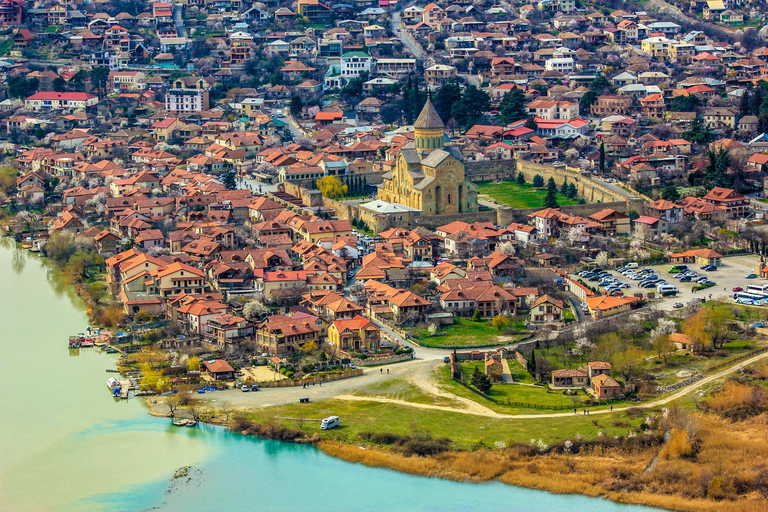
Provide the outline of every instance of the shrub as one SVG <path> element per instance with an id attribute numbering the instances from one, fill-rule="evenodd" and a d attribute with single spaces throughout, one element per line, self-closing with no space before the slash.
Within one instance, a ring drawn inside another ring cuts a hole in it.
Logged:
<path id="1" fill-rule="evenodd" d="M 442 438 L 434 439 L 428 434 L 417 434 L 406 441 L 402 446 L 403 453 L 407 455 L 430 456 L 444 452 L 450 449 L 451 440 L 447 438 Z"/>

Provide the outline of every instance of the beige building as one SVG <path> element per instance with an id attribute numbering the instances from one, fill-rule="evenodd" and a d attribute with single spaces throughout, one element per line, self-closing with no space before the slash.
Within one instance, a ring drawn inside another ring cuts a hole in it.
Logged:
<path id="1" fill-rule="evenodd" d="M 415 143 L 409 143 L 398 153 L 394 170 L 383 174 L 383 182 L 377 196 L 383 201 L 397 203 L 421 210 L 426 216 L 476 212 L 478 208 L 476 185 L 466 180 L 463 158 L 457 147 L 444 147 L 444 124 L 429 98 L 415 124 Z"/>
<path id="2" fill-rule="evenodd" d="M 428 85 L 435 86 L 440 86 L 451 80 L 457 76 L 457 70 L 455 66 L 436 64 L 425 70 L 425 79 Z"/>

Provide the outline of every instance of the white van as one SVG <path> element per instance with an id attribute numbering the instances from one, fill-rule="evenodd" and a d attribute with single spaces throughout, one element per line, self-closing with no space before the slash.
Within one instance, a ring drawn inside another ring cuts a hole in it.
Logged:
<path id="1" fill-rule="evenodd" d="M 339 416 L 330 416 L 330 417 L 323 419 L 320 426 L 321 430 L 328 430 L 340 426 Z"/>
<path id="2" fill-rule="evenodd" d="M 635 262 L 631 262 L 624 265 L 624 267 L 628 269 L 633 269 L 638 268 L 639 264 Z"/>
<path id="3" fill-rule="evenodd" d="M 668 284 L 662 284 L 657 287 L 657 291 L 661 294 L 666 296 L 667 295 L 673 295 L 678 293 L 679 291 L 675 286 Z"/>

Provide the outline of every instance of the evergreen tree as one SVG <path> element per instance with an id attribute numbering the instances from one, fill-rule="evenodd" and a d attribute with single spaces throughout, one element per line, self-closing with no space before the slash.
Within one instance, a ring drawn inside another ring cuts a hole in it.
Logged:
<path id="1" fill-rule="evenodd" d="M 674 202 L 678 200 L 680 196 L 677 186 L 672 183 L 668 183 L 662 191 L 662 198 L 666 200 Z"/>
<path id="2" fill-rule="evenodd" d="M 538 188 L 544 186 L 544 180 L 542 176 L 538 174 L 534 176 L 533 181 L 533 186 Z"/>
<path id="3" fill-rule="evenodd" d="M 530 116 L 526 121 L 524 126 L 534 131 L 538 131 L 538 125 L 535 120 L 534 116 Z"/>
<path id="4" fill-rule="evenodd" d="M 486 393 L 491 390 L 492 384 L 489 377 L 480 371 L 478 366 L 476 366 L 471 378 L 471 384 L 481 392 Z"/>
<path id="5" fill-rule="evenodd" d="M 567 178 L 563 183 L 560 189 L 560 194 L 566 196 L 567 196 L 569 187 L 568 188 Z"/>
<path id="6" fill-rule="evenodd" d="M 599 171 L 602 176 L 605 172 L 605 150 L 604 141 L 601 140 L 601 142 L 599 150 Z"/>
<path id="7" fill-rule="evenodd" d="M 521 185 L 524 185 L 526 182 L 524 174 L 521 172 L 519 172 L 516 179 L 517 183 Z"/>
<path id="8" fill-rule="evenodd" d="M 303 102 L 300 96 L 295 95 L 291 98 L 290 107 L 290 111 L 293 116 L 297 116 L 301 113 L 304 106 Z"/>
<path id="9" fill-rule="evenodd" d="M 222 175 L 222 179 L 221 180 L 223 185 L 229 190 L 236 190 L 236 178 L 235 171 L 230 170 Z"/>
<path id="10" fill-rule="evenodd" d="M 591 105 L 597 101 L 598 97 L 597 91 L 592 90 L 588 90 L 582 97 L 579 102 L 579 110 L 584 116 L 590 111 Z"/>
<path id="11" fill-rule="evenodd" d="M 504 125 L 527 118 L 528 114 L 525 104 L 525 96 L 522 90 L 516 87 L 506 94 L 505 94 L 500 104 L 499 123 Z"/>
<path id="12" fill-rule="evenodd" d="M 469 85 L 462 95 L 461 100 L 453 104 L 451 108 L 451 116 L 465 129 L 469 129 L 480 119 L 484 112 L 490 110 L 490 98 L 487 93 L 479 89 L 473 85 Z"/>
<path id="13" fill-rule="evenodd" d="M 557 199 L 557 190 L 555 182 L 553 178 L 550 178 L 547 185 L 547 192 L 546 196 L 544 200 L 544 208 L 558 208 L 559 206 Z"/>
<path id="14" fill-rule="evenodd" d="M 578 192 L 577 188 L 574 183 L 570 183 L 568 187 L 567 197 L 571 199 L 577 198 Z"/>
<path id="15" fill-rule="evenodd" d="M 460 101 L 462 93 L 457 81 L 453 79 L 453 81 L 446 83 L 437 90 L 432 100 L 437 111 L 444 123 L 447 123 L 451 116 L 451 109 L 453 104 Z"/>
<path id="16" fill-rule="evenodd" d="M 536 372 L 536 362 L 535 349 L 533 349 L 531 353 L 531 356 L 528 361 L 528 371 L 531 376 L 535 376 Z"/>
<path id="17" fill-rule="evenodd" d="M 750 108 L 750 90 L 745 90 L 741 97 L 740 101 L 739 110 L 740 118 L 748 115 L 752 115 Z"/>

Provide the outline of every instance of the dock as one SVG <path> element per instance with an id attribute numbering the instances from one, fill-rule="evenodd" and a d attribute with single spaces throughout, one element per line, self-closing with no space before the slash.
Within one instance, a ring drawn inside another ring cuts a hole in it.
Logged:
<path id="1" fill-rule="evenodd" d="M 128 379 L 126 380 L 120 381 L 120 391 L 121 389 L 120 398 L 123 399 L 128 399 L 129 391 L 136 389 L 136 386 L 132 379 Z"/>

